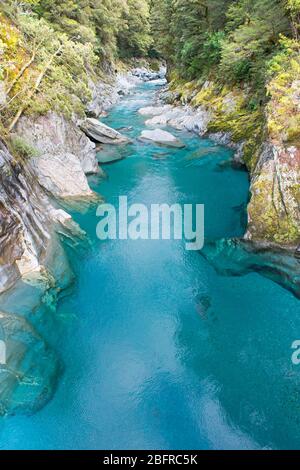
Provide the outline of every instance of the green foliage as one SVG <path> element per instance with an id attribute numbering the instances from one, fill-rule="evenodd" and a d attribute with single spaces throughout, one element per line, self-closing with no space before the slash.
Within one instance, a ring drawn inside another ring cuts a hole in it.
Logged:
<path id="1" fill-rule="evenodd" d="M 299 94 L 300 72 L 300 44 L 294 39 L 289 39 L 285 37 L 281 37 L 280 44 L 281 47 L 277 54 L 270 60 L 268 69 L 269 79 L 267 89 L 270 99 L 268 106 L 268 129 L 272 138 L 276 140 L 281 140 L 296 145 L 300 145 L 300 99 Z"/>
<path id="2" fill-rule="evenodd" d="M 89 80 L 108 68 L 112 68 L 115 61 L 120 57 L 128 59 L 146 56 L 151 46 L 149 19 L 149 8 L 147 0 L 7 0 L 4 4 L 0 3 L 0 79 L 4 81 L 8 96 L 7 105 L 2 106 L 0 120 L 4 127 L 10 128 L 21 109 L 22 113 L 45 113 L 50 110 L 61 112 L 70 117 L 75 114 L 83 115 L 86 104 L 90 100 Z"/>
<path id="3" fill-rule="evenodd" d="M 149 18 L 150 14 L 148 2 L 145 0 L 127 0 L 127 8 L 123 15 L 124 25 L 122 29 L 118 33 L 118 44 L 120 56 L 124 58 L 137 57 L 142 57 L 146 55 L 151 43 Z"/>
<path id="4" fill-rule="evenodd" d="M 151 19 L 152 30 L 158 49 L 167 60 L 171 69 L 176 67 L 182 77 L 191 80 L 204 75 L 207 77 L 213 75 L 222 78 L 223 82 L 239 83 L 244 82 L 251 82 L 255 88 L 263 88 L 265 83 L 266 64 L 278 48 L 279 40 L 281 34 L 288 36 L 293 34 L 293 25 L 297 20 L 300 13 L 299 0 L 152 0 Z"/>
<path id="5" fill-rule="evenodd" d="M 117 56 L 126 57 L 142 56 L 147 54 L 151 41 L 149 33 L 150 29 L 149 24 L 149 8 L 147 0 L 39 0 L 34 11 L 51 23 L 55 29 L 65 33 L 69 36 L 83 43 L 90 42 L 94 45 L 96 52 L 101 61 L 112 62 Z"/>
<path id="6" fill-rule="evenodd" d="M 39 156 L 39 153 L 36 148 L 35 148 L 26 141 L 20 137 L 16 136 L 13 136 L 10 141 L 10 145 L 12 153 L 16 156 L 24 160 L 24 159 L 28 159 L 33 158 Z"/>
<path id="7" fill-rule="evenodd" d="M 253 81 L 257 87 L 264 86 L 265 78 L 265 63 L 277 48 L 280 34 L 289 32 L 289 24 L 287 16 L 282 4 L 281 0 L 243 0 L 230 6 L 228 13 L 228 26 L 229 30 L 226 41 L 224 41 L 220 66 L 221 75 L 225 77 L 227 81 L 237 82 L 246 81 Z"/>

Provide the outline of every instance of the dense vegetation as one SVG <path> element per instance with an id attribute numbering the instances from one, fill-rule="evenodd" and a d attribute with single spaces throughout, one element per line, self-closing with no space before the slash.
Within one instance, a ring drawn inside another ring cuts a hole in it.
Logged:
<path id="1" fill-rule="evenodd" d="M 152 28 L 157 40 L 156 45 L 161 52 L 167 59 L 171 68 L 175 63 L 182 75 L 190 79 L 199 78 L 199 75 L 215 73 L 220 78 L 233 82 L 252 81 L 260 85 L 268 66 L 268 62 L 280 47 L 280 42 L 283 35 L 298 40 L 299 28 L 300 0 L 153 0 L 152 13 Z"/>
<path id="2" fill-rule="evenodd" d="M 25 112 L 44 113 L 50 110 L 56 110 L 68 115 L 83 113 L 85 105 L 90 98 L 89 80 L 112 68 L 120 58 L 129 60 L 133 57 L 141 57 L 146 55 L 151 44 L 149 18 L 149 6 L 146 0 L 6 0 L 0 3 L 0 86 L 5 88 L 8 98 L 6 103 L 0 103 L 2 132 L 13 129 L 20 116 Z"/>
<path id="3" fill-rule="evenodd" d="M 153 34 L 156 39 L 155 43 L 158 50 L 168 61 L 171 86 L 180 96 L 182 101 L 190 101 L 197 106 L 203 104 L 211 107 L 215 116 L 211 130 L 232 130 L 234 140 L 247 140 L 245 151 L 250 166 L 255 164 L 255 149 L 266 126 L 272 138 L 298 144 L 300 139 L 300 115 L 295 94 L 295 84 L 300 77 L 300 0 L 153 0 L 151 21 Z M 224 114 L 224 104 L 222 100 L 231 90 L 235 93 L 236 109 Z M 268 105 L 269 113 L 268 123 L 264 123 L 266 115 L 265 110 L 269 101 L 277 106 Z M 205 82 L 205 90 L 200 89 Z"/>
<path id="4" fill-rule="evenodd" d="M 86 102 L 90 99 L 89 80 L 112 68 L 118 68 L 118 60 L 129 61 L 134 57 L 146 57 L 160 54 L 168 63 L 171 86 L 181 97 L 183 101 L 192 101 L 193 105 L 207 104 L 214 109 L 215 117 L 213 130 L 230 128 L 237 140 L 251 136 L 255 143 L 261 130 L 265 107 L 270 97 L 278 104 L 275 115 L 271 116 L 268 124 L 270 133 L 276 138 L 280 134 L 289 142 L 299 141 L 299 113 L 295 113 L 294 96 L 291 85 L 299 76 L 300 0 L 7 0 L 0 2 L 0 87 L 3 79 L 8 97 L 8 102 L 1 105 L 1 123 L 8 129 L 12 129 L 20 114 L 27 112 L 43 113 L 51 109 L 60 111 L 70 116 L 74 113 L 83 113 Z M 238 112 L 224 118 L 220 99 L 234 89 L 237 103 Z M 254 151 L 250 144 L 248 151 L 250 156 Z M 209 82 L 204 93 L 202 84 Z"/>

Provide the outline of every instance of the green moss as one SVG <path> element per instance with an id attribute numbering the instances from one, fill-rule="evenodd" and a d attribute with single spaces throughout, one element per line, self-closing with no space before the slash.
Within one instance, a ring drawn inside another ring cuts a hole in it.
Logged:
<path id="1" fill-rule="evenodd" d="M 28 159 L 39 156 L 39 154 L 38 150 L 21 137 L 17 136 L 13 136 L 10 140 L 10 149 L 14 156 L 17 158 L 22 159 L 20 160 Z"/>
<path id="2" fill-rule="evenodd" d="M 252 195 L 248 210 L 251 222 L 250 225 L 250 230 L 254 239 L 261 240 L 265 240 L 282 244 L 296 244 L 300 242 L 300 230 L 297 221 L 290 215 L 276 209 L 272 199 L 273 184 L 271 179 L 267 177 L 265 178 L 261 177 L 253 184 L 252 191 Z M 293 192 L 299 191 L 299 185 L 295 185 L 297 187 L 289 189 Z"/>

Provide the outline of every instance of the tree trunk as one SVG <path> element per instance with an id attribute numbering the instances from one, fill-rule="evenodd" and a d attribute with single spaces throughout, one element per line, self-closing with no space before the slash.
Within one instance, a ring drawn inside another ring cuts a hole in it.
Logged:
<path id="1" fill-rule="evenodd" d="M 25 72 L 31 65 L 34 62 L 36 54 L 36 51 L 34 51 L 31 58 L 30 59 L 21 69 L 19 73 L 12 82 L 6 92 L 7 94 L 8 95 L 12 90 L 16 84 L 18 82 Z"/>
<path id="2" fill-rule="evenodd" d="M 34 87 L 29 94 L 26 101 L 23 104 L 19 109 L 14 118 L 9 126 L 8 131 L 11 132 L 18 122 L 23 113 L 29 105 L 30 101 L 34 96 L 38 90 L 43 79 L 46 74 L 50 68 L 54 59 L 55 59 L 62 50 L 63 49 L 63 45 L 61 44 L 60 46 L 53 55 L 52 55 L 42 71 L 37 78 Z"/>

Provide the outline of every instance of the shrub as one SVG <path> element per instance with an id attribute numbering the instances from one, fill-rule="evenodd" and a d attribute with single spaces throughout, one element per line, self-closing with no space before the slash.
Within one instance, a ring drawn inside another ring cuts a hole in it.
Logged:
<path id="1" fill-rule="evenodd" d="M 39 156 L 39 151 L 22 138 L 18 136 L 15 136 L 11 138 L 11 150 L 14 155 L 20 158 L 25 159 L 30 159 Z"/>

